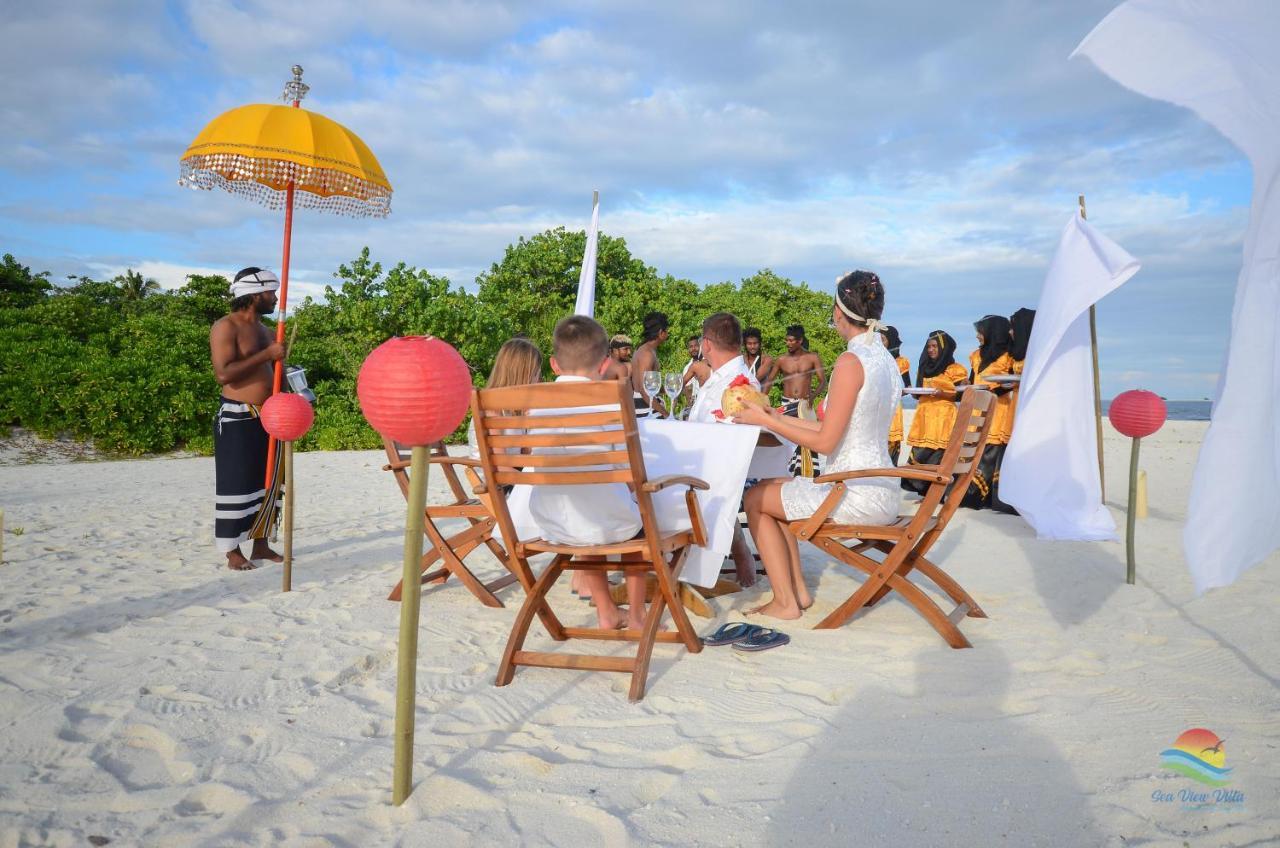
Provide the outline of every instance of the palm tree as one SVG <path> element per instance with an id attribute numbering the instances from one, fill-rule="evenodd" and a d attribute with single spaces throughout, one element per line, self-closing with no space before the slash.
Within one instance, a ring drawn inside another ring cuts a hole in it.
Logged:
<path id="1" fill-rule="evenodd" d="M 151 294 L 160 291 L 160 284 L 153 278 L 144 278 L 142 274 L 131 269 L 127 269 L 125 273 L 115 278 L 114 282 L 121 290 L 126 300 L 131 301 L 141 300 Z"/>

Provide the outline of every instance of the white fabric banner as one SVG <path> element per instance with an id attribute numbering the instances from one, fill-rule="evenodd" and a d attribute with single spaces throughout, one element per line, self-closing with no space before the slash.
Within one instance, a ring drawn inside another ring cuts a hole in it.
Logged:
<path id="1" fill-rule="evenodd" d="M 594 317 L 597 258 L 599 203 L 599 192 L 593 192 L 593 210 L 581 267 L 578 291 L 573 314 Z"/>
<path id="2" fill-rule="evenodd" d="M 1076 214 L 1066 224 L 1043 287 L 1026 356 L 1016 413 L 1016 423 L 1001 466 L 1000 498 L 1015 507 L 1041 538 L 1060 540 L 1115 540 L 1115 520 L 1102 502 L 1094 415 L 1089 307 L 1129 279 L 1141 267 L 1134 258 Z"/>
<path id="3" fill-rule="evenodd" d="M 1280 164 L 1280 2 L 1260 0 L 1129 0 L 1106 17 L 1075 50 L 1119 83 L 1141 94 L 1189 108 L 1217 129 L 1251 159 L 1254 190 L 1230 330 L 1226 364 L 1220 376 L 1211 420 L 1194 475 L 1184 536 L 1185 554 L 1197 592 L 1230 584 L 1280 545 L 1280 354 L 1276 326 L 1280 308 L 1280 192 L 1276 191 Z"/>

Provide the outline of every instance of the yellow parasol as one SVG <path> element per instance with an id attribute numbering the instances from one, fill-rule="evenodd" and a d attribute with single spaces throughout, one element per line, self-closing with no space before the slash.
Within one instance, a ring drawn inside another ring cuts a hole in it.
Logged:
<path id="1" fill-rule="evenodd" d="M 293 207 L 297 206 L 361 217 L 384 217 L 389 213 L 392 188 L 373 153 L 361 139 L 345 127 L 320 114 L 299 108 L 310 87 L 302 82 L 303 68 L 293 65 L 293 79 L 286 83 L 283 99 L 293 106 L 250 104 L 230 110 L 210 122 L 181 156 L 179 185 L 199 189 L 220 188 L 285 213 L 276 342 L 284 342 Z M 269 448 L 265 488 L 270 489 L 274 471 L 274 437 Z M 273 394 L 280 392 L 282 381 L 282 361 L 274 365 Z"/>

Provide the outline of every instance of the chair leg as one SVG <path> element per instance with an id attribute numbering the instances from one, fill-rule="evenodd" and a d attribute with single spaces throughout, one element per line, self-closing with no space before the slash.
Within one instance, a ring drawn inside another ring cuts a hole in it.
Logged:
<path id="1" fill-rule="evenodd" d="M 988 617 L 974 599 L 951 577 L 939 567 L 924 557 L 919 555 L 913 563 L 913 567 L 931 580 L 940 588 L 957 604 L 963 604 L 969 607 L 966 617 L 984 618 Z"/>
<path id="2" fill-rule="evenodd" d="M 515 619 L 499 668 L 495 685 L 504 686 L 510 683 L 514 675 L 514 656 L 522 648 L 535 614 L 539 614 L 545 605 L 545 597 L 563 571 L 565 563 L 571 560 L 569 556 L 562 554 L 556 557 L 533 586 Z"/>
<path id="3" fill-rule="evenodd" d="M 815 629 L 833 629 L 843 625 L 868 603 L 871 598 L 883 588 L 889 577 L 895 573 L 905 556 L 905 552 L 897 553 L 895 549 L 878 568 L 869 574 L 868 578 L 858 590 L 817 625 Z M 842 545 L 832 542 L 833 550 L 825 544 L 818 545 L 846 564 L 856 567 L 847 557 L 851 552 Z M 830 542 L 828 539 L 810 541 Z"/>
<path id="4" fill-rule="evenodd" d="M 971 648 L 971 643 L 950 619 L 924 591 L 901 575 L 890 575 L 889 580 L 894 590 L 898 592 L 931 624 L 951 647 L 956 649 Z"/>
<path id="5" fill-rule="evenodd" d="M 659 626 L 667 605 L 665 598 L 660 595 L 650 607 L 638 642 L 634 668 L 632 674 L 628 699 L 633 702 L 641 700 L 644 696 L 651 655 Z"/>
<path id="6" fill-rule="evenodd" d="M 655 563 L 659 589 L 670 611 L 675 627 L 689 653 L 699 653 L 703 646 L 690 622 L 685 609 L 678 596 L 676 584 L 678 576 L 683 567 L 688 551 L 687 546 L 675 552 L 669 565 L 661 560 Z"/>

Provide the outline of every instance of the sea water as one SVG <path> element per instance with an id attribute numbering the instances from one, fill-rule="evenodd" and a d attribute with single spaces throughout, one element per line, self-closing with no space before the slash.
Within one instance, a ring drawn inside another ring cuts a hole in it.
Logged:
<path id="1" fill-rule="evenodd" d="M 1179 421 L 1209 421 L 1212 407 L 1212 402 L 1205 401 L 1166 400 L 1167 414 L 1168 420 Z M 904 396 L 903 401 L 904 409 L 914 409 L 916 405 L 916 399 L 912 396 Z M 1104 416 L 1108 414 L 1110 401 L 1103 401 L 1103 412 Z"/>

